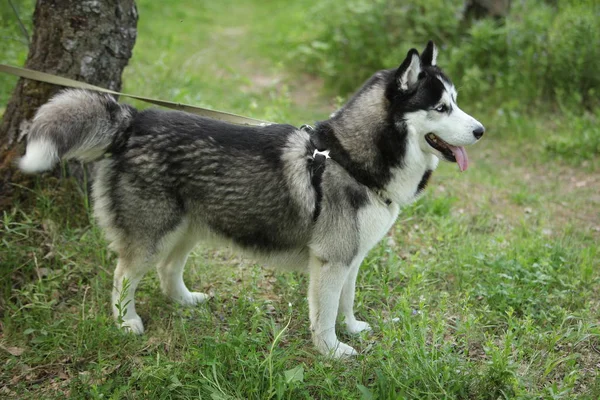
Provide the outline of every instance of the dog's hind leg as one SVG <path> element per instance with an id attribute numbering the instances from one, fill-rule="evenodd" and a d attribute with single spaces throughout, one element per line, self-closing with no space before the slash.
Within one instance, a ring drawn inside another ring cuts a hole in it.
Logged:
<path id="1" fill-rule="evenodd" d="M 358 354 L 352 347 L 338 340 L 335 330 L 335 323 L 339 305 L 342 286 L 339 282 L 345 282 L 350 271 L 348 266 L 341 263 L 323 262 L 317 257 L 312 254 L 309 263 L 309 273 L 310 273 L 308 294 L 311 328 L 314 344 L 321 353 L 339 358 Z"/>
<path id="2" fill-rule="evenodd" d="M 120 255 L 114 275 L 114 284 L 112 294 L 112 304 L 114 317 L 120 327 L 134 334 L 142 334 L 145 330 L 141 319 L 136 311 L 134 297 L 137 286 L 145 274 L 150 268 L 151 264 L 149 259 L 144 255 Z"/>
<path id="3" fill-rule="evenodd" d="M 161 288 L 164 294 L 180 304 L 192 306 L 206 301 L 209 297 L 207 294 L 189 291 L 183 280 L 183 276 L 184 268 L 189 254 L 196 242 L 186 238 L 182 238 L 174 246 L 166 258 L 157 264 L 157 270 L 160 280 Z"/>
<path id="4" fill-rule="evenodd" d="M 354 315 L 353 307 L 355 296 L 355 284 L 359 268 L 363 259 L 362 257 L 358 257 L 352 264 L 349 272 L 341 292 L 340 303 L 338 313 L 338 315 L 343 317 L 348 333 L 355 334 L 365 331 L 370 331 L 371 329 L 370 325 L 365 322 L 357 320 Z"/>

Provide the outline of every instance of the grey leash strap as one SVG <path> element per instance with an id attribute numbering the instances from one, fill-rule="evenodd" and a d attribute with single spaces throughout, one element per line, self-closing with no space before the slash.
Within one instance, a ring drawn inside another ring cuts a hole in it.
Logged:
<path id="1" fill-rule="evenodd" d="M 270 122 L 238 115 L 226 112 L 207 109 L 186 104 L 178 103 L 123 93 L 78 81 L 46 73 L 4 64 L 0 64 L 0 71 L 5 73 L 23 78 L 29 79 L 51 84 L 74 88 L 90 90 L 121 96 L 132 98 L 156 105 L 181 111 L 183 111 L 210 118 L 240 125 L 248 125 L 261 126 L 273 124 Z"/>

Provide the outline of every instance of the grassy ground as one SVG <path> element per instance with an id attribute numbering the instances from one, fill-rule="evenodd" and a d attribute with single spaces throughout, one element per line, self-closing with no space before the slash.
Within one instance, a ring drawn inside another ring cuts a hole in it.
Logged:
<path id="1" fill-rule="evenodd" d="M 30 210 L 19 204 L 0 221 L 0 397 L 29 398 L 200 398 L 349 398 L 596 399 L 600 397 L 599 254 L 600 227 L 598 159 L 572 166 L 540 145 L 547 136 L 568 136 L 568 127 L 560 119 L 502 114 L 479 105 L 476 117 L 488 126 L 487 138 L 469 151 L 473 163 L 467 172 L 459 174 L 455 165 L 443 164 L 435 174 L 426 197 L 403 212 L 391 233 L 365 260 L 358 280 L 357 313 L 376 328 L 372 335 L 342 338 L 363 352 L 353 361 L 330 361 L 316 354 L 310 345 L 305 276 L 276 273 L 220 250 L 198 249 L 189 262 L 185 277 L 192 288 L 215 294 L 211 302 L 191 310 L 164 301 L 155 275 L 146 278 L 138 291 L 138 309 L 148 332 L 140 338 L 122 333 L 113 325 L 109 302 L 115 256 L 106 250 L 102 235 L 92 221 L 85 196 L 56 182 L 42 179 L 32 195 L 35 206 Z M 252 6 L 226 2 L 164 4 L 138 0 L 140 15 L 138 43 L 124 78 L 124 91 L 217 108 L 268 120 L 307 123 L 326 117 L 337 101 L 319 95 L 320 81 L 290 71 L 289 50 L 304 38 L 299 26 L 309 2 L 258 1 Z M 22 60 L 23 50 L 4 53 L 4 61 Z"/>

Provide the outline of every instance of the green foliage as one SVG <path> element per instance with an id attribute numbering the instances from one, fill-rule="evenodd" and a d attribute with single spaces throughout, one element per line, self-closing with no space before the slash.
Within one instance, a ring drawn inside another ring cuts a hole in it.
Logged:
<path id="1" fill-rule="evenodd" d="M 559 12 L 549 28 L 548 43 L 548 83 L 551 82 L 559 99 L 569 94 L 586 103 L 594 101 L 598 105 L 598 95 L 600 95 L 600 75 L 597 67 L 600 60 L 600 3 L 594 3 L 587 1 L 576 2 L 572 1 L 564 1 L 559 3 Z"/>
<path id="2" fill-rule="evenodd" d="M 540 0 L 527 2 L 513 2 L 511 12 L 503 23 L 492 19 L 484 19 L 473 22 L 461 40 L 450 45 L 448 57 L 441 53 L 441 66 L 447 69 L 459 87 L 462 100 L 489 108 L 490 102 L 502 103 L 518 97 L 520 108 L 526 108 L 527 103 L 522 100 L 534 101 L 544 97 L 547 63 L 547 52 L 545 48 L 549 28 L 555 12 L 549 5 Z"/>
<path id="3" fill-rule="evenodd" d="M 600 60 L 600 26 L 597 22 L 600 17 L 600 5 L 590 1 L 582 2 L 562 1 L 555 6 L 541 0 L 513 2 L 510 14 L 502 21 L 491 19 L 469 21 L 463 13 L 464 1 L 429 0 L 413 4 L 396 0 L 354 1 L 343 4 L 331 0 L 319 3 L 313 10 L 315 16 L 311 21 L 311 26 L 320 25 L 321 29 L 313 29 L 314 37 L 312 41 L 299 47 L 298 51 L 306 70 L 323 75 L 333 90 L 352 91 L 375 70 L 394 67 L 401 62 L 409 47 L 422 46 L 431 38 L 441 46 L 440 63 L 455 80 L 469 104 L 484 96 L 488 105 L 490 100 L 503 101 L 517 96 L 528 101 L 557 100 L 572 102 L 589 107 L 592 100 L 597 104 L 597 94 L 600 89 L 600 75 L 594 72 L 595 66 Z"/>
<path id="4" fill-rule="evenodd" d="M 311 11 L 310 26 L 306 28 L 315 33 L 315 37 L 309 42 L 300 46 L 294 56 L 303 60 L 300 64 L 310 72 L 319 74 L 326 78 L 328 86 L 336 92 L 340 91 L 347 93 L 356 89 L 358 85 L 378 69 L 396 67 L 402 60 L 411 46 L 418 43 L 424 46 L 431 37 L 443 42 L 456 36 L 461 21 L 453 17 L 460 13 L 462 1 L 456 0 L 448 1 L 432 0 L 423 5 L 411 2 L 380 0 L 373 1 L 357 0 L 342 3 L 334 0 L 326 0 L 318 3 Z"/>
<path id="5" fill-rule="evenodd" d="M 32 16 L 34 8 L 34 2 L 30 0 L 13 0 L 12 2 L 16 9 L 16 13 L 5 0 L 0 8 L 0 63 L 6 63 L 16 65 L 22 65 L 25 61 L 28 48 L 28 42 L 18 22 L 17 14 L 30 36 L 32 33 Z M 0 74 L 0 116 L 12 92 L 12 90 L 18 79 L 4 74 Z"/>

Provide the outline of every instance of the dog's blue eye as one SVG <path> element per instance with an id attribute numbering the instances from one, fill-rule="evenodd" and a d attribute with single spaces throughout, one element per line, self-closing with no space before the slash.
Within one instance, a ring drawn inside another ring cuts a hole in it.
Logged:
<path id="1" fill-rule="evenodd" d="M 443 113 L 441 112 L 446 112 L 448 109 L 446 105 L 443 104 L 434 109 L 438 112 Z"/>

